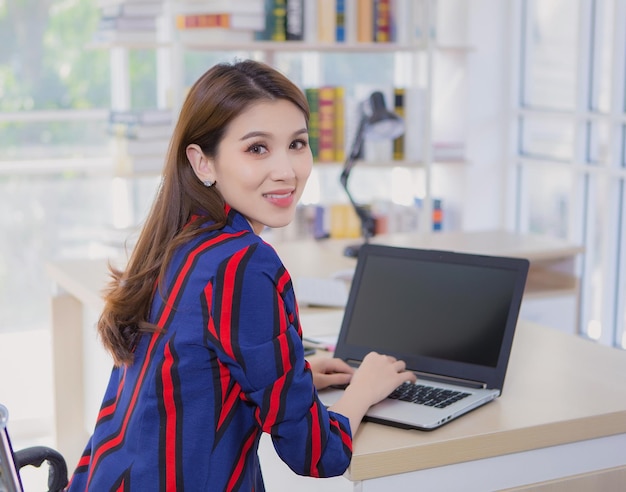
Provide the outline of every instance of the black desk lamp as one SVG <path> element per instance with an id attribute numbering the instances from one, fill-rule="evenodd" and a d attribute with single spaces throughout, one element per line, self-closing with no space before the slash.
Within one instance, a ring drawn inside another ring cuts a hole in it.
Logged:
<path id="1" fill-rule="evenodd" d="M 361 155 L 364 141 L 368 138 L 375 139 L 394 139 L 404 134 L 404 122 L 399 116 L 386 108 L 383 94 L 377 91 L 372 93 L 367 101 L 363 101 L 359 106 L 360 110 L 360 119 L 354 141 L 340 177 L 340 181 L 361 223 L 362 236 L 366 244 L 375 233 L 375 223 L 374 218 L 368 208 L 356 203 L 347 186 L 348 179 L 352 169 Z M 358 256 L 359 245 L 347 246 L 344 252 L 345 256 L 354 257 Z"/>

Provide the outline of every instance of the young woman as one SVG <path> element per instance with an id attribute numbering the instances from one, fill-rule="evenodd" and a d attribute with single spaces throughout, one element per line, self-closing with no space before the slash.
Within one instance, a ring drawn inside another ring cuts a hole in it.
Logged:
<path id="1" fill-rule="evenodd" d="M 357 372 L 338 359 L 305 360 L 301 340 L 302 331 L 291 279 L 273 248 L 258 236 L 265 227 L 285 227 L 292 219 L 313 164 L 308 141 L 308 106 L 302 91 L 279 72 L 255 61 L 215 65 L 194 84 L 185 100 L 170 145 L 161 186 L 125 271 L 114 270 L 98 327 L 100 338 L 113 356 L 115 364 L 93 434 L 73 476 L 69 489 L 98 491 L 127 490 L 149 491 L 264 490 L 257 453 L 261 432 L 270 433 L 279 456 L 298 474 L 321 477 L 343 474 L 350 461 L 352 437 L 367 409 L 404 381 L 414 379 L 401 361 L 372 352 Z M 316 388 L 350 382 L 344 398 L 327 410 L 317 398 Z"/>

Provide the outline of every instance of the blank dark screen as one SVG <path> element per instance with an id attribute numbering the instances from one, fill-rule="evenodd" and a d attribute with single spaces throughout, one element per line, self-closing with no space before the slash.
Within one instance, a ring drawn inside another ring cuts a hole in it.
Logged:
<path id="1" fill-rule="evenodd" d="M 376 348 L 382 352 L 431 357 L 485 366 L 496 367 L 516 280 L 516 272 L 507 269 L 431 261 L 410 260 L 396 257 L 380 257 L 371 255 L 367 258 L 348 328 L 347 337 L 348 344 Z"/>

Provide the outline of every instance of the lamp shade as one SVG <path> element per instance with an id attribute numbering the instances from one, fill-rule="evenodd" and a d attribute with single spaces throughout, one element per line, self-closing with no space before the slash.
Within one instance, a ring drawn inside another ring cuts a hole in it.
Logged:
<path id="1" fill-rule="evenodd" d="M 369 114 L 367 117 L 366 128 L 367 138 L 378 139 L 392 140 L 400 136 L 404 133 L 404 121 L 396 114 L 387 110 L 383 94 L 378 91 L 371 93 L 369 104 Z"/>

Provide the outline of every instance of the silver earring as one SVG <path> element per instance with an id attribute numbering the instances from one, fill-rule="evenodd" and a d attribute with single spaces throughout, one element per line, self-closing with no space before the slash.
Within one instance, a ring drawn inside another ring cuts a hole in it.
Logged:
<path id="1" fill-rule="evenodd" d="M 207 188 L 212 186 L 214 183 L 214 181 L 208 180 L 204 181 L 203 182 L 204 186 L 208 187 Z"/>

